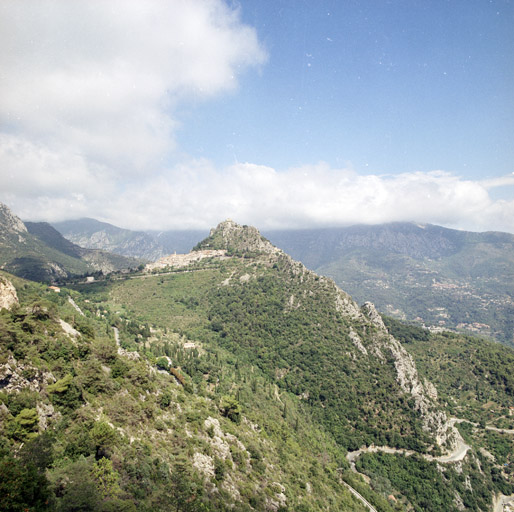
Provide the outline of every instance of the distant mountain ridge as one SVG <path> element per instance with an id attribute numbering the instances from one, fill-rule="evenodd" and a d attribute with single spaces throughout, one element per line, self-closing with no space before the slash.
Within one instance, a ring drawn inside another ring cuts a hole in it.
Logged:
<path id="1" fill-rule="evenodd" d="M 316 272 L 333 278 L 339 286 L 361 302 L 371 300 L 381 311 L 394 317 L 435 327 L 458 329 L 490 336 L 509 344 L 514 344 L 514 235 L 500 232 L 479 233 L 455 230 L 434 225 L 398 222 L 371 226 L 361 225 L 339 228 L 263 231 L 264 235 L 275 245 Z M 134 232 L 89 219 L 53 224 L 68 239 L 85 247 L 108 250 L 120 254 L 154 260 L 174 252 L 187 253 L 207 232 L 192 231 Z"/>
<path id="2" fill-rule="evenodd" d="M 105 273 L 123 269 L 136 267 L 140 261 L 96 250 L 85 249 L 74 244 L 66 239 L 48 223 L 22 222 L 7 206 L 0 203 L 0 268 L 18 276 L 38 281 L 58 281 L 74 275 L 79 275 L 101 271 Z"/>
<path id="3" fill-rule="evenodd" d="M 70 241 L 85 248 L 102 250 L 129 257 L 153 261 L 174 252 L 184 253 L 189 251 L 198 241 L 206 236 L 207 231 L 188 230 L 180 231 L 134 231 L 117 227 L 111 224 L 88 218 L 58 222 L 52 224 L 54 228 Z"/>
<path id="4" fill-rule="evenodd" d="M 433 225 L 420 225 L 412 223 L 393 223 L 373 226 L 354 226 L 346 228 L 271 232 L 267 235 L 274 243 L 313 270 L 334 279 L 336 283 L 359 301 L 371 300 L 380 311 L 398 318 L 436 327 L 458 329 L 487 335 L 509 344 L 514 345 L 514 234 L 495 232 L 478 233 L 455 230 Z"/>
<path id="5" fill-rule="evenodd" d="M 350 251 L 358 248 L 379 251 L 386 250 L 392 253 L 404 255 L 416 259 L 447 257 L 457 253 L 470 244 L 482 243 L 514 245 L 514 235 L 501 232 L 472 232 L 457 230 L 429 224 L 422 225 L 417 223 L 397 222 L 377 225 L 357 225 L 341 228 L 272 231 L 267 234 L 271 239 L 280 241 L 285 250 L 289 251 L 297 257 L 301 253 L 301 258 L 310 259 L 313 266 L 318 267 L 331 260 L 334 253 L 338 251 Z"/>

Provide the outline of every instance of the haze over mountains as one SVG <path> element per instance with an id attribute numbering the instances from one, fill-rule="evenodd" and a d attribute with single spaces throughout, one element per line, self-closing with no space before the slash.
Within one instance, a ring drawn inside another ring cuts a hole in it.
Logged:
<path id="1" fill-rule="evenodd" d="M 514 344 L 514 235 L 496 232 L 478 233 L 454 230 L 438 226 L 409 223 L 395 223 L 371 226 L 355 226 L 340 228 L 272 231 L 263 232 L 273 243 L 317 273 L 331 277 L 339 286 L 361 302 L 371 300 L 380 311 L 397 318 L 432 327 L 457 329 L 489 336 L 508 344 Z M 54 223 L 55 228 L 71 241 L 84 247 L 107 250 L 124 255 L 152 260 L 174 252 L 185 253 L 207 233 L 197 231 L 135 232 L 90 219 Z"/>
<path id="2" fill-rule="evenodd" d="M 117 227 L 110 224 L 87 218 L 58 222 L 52 224 L 65 238 L 82 247 L 104 250 L 125 256 L 153 261 L 161 257 L 175 252 L 180 253 L 186 253 L 200 240 L 206 236 L 208 231 L 187 230 L 181 231 L 134 231 Z"/>

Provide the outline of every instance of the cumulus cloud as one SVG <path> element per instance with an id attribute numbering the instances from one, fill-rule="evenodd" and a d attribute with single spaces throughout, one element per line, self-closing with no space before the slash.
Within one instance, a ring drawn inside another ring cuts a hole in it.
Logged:
<path id="1" fill-rule="evenodd" d="M 48 147 L 49 151 L 73 152 L 85 158 L 90 165 L 103 165 L 105 172 L 118 177 L 161 168 L 163 160 L 174 150 L 174 135 L 178 122 L 173 113 L 177 103 L 187 97 L 205 98 L 236 87 L 238 73 L 248 66 L 263 64 L 266 56 L 253 29 L 241 23 L 238 11 L 230 8 L 221 0 L 86 0 L 70 2 L 63 0 L 5 0 L 0 7 L 0 118 L 5 131 Z"/>
<path id="2" fill-rule="evenodd" d="M 442 171 L 393 175 L 360 175 L 350 169 L 334 169 L 323 163 L 279 171 L 267 166 L 246 163 L 219 169 L 207 160 L 196 160 L 183 156 L 175 146 L 175 135 L 180 123 L 176 111 L 185 99 L 206 99 L 237 87 L 238 74 L 248 67 L 262 65 L 267 58 L 254 30 L 241 22 L 240 13 L 222 0 L 3 0 L 0 4 L 0 174 L 1 180 L 0 199 L 24 219 L 51 221 L 89 216 L 134 229 L 207 228 L 228 217 L 263 229 L 311 227 L 402 221 L 428 222 L 473 230 L 494 229 L 514 232 L 514 201 L 494 200 L 490 191 L 514 184 L 513 176 L 473 182 Z"/>
<path id="3" fill-rule="evenodd" d="M 489 195 L 492 188 L 512 183 L 509 176 L 491 181 L 470 181 L 443 171 L 405 173 L 396 175 L 361 175 L 351 169 L 334 169 L 325 163 L 279 171 L 267 166 L 245 163 L 218 170 L 209 160 L 188 160 L 154 176 L 129 180 L 121 187 L 113 180 L 105 180 L 102 167 L 94 171 L 79 155 L 49 152 L 47 148 L 14 138 L 0 137 L 0 161 L 9 163 L 8 168 L 12 170 L 7 186 L 0 194 L 0 198 L 24 219 L 52 221 L 89 216 L 131 229 L 171 229 L 208 228 L 227 218 L 266 229 L 320 227 L 400 221 L 413 221 L 471 230 L 500 230 L 514 232 L 514 201 L 495 200 Z M 26 185 L 33 177 L 30 170 L 37 161 L 48 178 Z M 76 169 L 72 175 L 68 173 L 69 168 Z"/>

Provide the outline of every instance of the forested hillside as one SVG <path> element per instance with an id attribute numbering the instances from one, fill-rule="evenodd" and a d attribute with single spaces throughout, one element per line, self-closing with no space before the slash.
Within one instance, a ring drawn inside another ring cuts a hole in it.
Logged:
<path id="1" fill-rule="evenodd" d="M 268 233 L 272 242 L 318 273 L 332 278 L 342 288 L 359 301 L 371 300 L 379 311 L 394 317 L 424 325 L 483 335 L 514 346 L 514 234 L 494 232 L 477 233 L 448 229 L 440 226 L 409 223 L 393 223 L 373 226 L 355 226 L 329 229 L 276 231 Z"/>
<path id="2" fill-rule="evenodd" d="M 127 510 L 365 510 L 340 483 L 341 468 L 345 468 L 344 450 L 317 426 L 298 400 L 278 392 L 272 382 L 256 368 L 242 365 L 229 353 L 217 347 L 189 347 L 181 336 L 137 321 L 134 317 L 97 305 L 73 291 L 54 292 L 45 287 L 10 277 L 16 288 L 20 303 L 0 312 L 1 373 L 0 484 L 3 510 Z M 368 494 L 378 503 L 386 501 L 368 489 Z"/>
<path id="3" fill-rule="evenodd" d="M 329 277 L 359 302 L 372 301 L 379 311 L 394 317 L 432 327 L 437 327 L 486 336 L 510 345 L 514 345 L 514 236 L 508 233 L 493 232 L 479 233 L 455 230 L 433 225 L 421 225 L 413 223 L 393 223 L 377 225 L 359 225 L 339 228 L 268 231 L 264 234 L 277 246 L 312 270 Z M 107 250 L 118 254 L 154 260 L 164 255 L 189 251 L 205 234 L 198 231 L 137 232 L 89 219 L 82 219 L 53 224 L 66 238 L 84 247 Z"/>
<path id="4" fill-rule="evenodd" d="M 452 334 L 435 334 L 379 316 L 370 302 L 360 307 L 329 279 L 318 276 L 270 244 L 256 229 L 225 221 L 194 249 L 206 256 L 185 266 L 118 274 L 93 283 L 71 282 L 59 292 L 3 274 L 14 283 L 19 301 L 1 312 L 2 374 L 1 482 L 11 499 L 10 511 L 32 506 L 36 510 L 85 510 L 364 510 L 363 497 L 379 511 L 404 510 L 427 511 L 492 510 L 494 496 L 513 493 L 511 420 L 509 413 L 514 397 L 510 370 L 514 356 L 511 349 Z"/>

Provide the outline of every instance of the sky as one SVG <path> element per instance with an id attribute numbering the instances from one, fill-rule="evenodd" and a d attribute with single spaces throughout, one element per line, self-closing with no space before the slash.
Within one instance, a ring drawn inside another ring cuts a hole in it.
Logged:
<path id="1" fill-rule="evenodd" d="M 227 218 L 262 229 L 328 227 L 400 221 L 437 224 L 458 229 L 514 231 L 514 0 L 64 0 L 1 0 L 0 11 L 0 200 L 24 220 L 51 221 L 90 217 L 130 229 L 206 229 Z"/>

